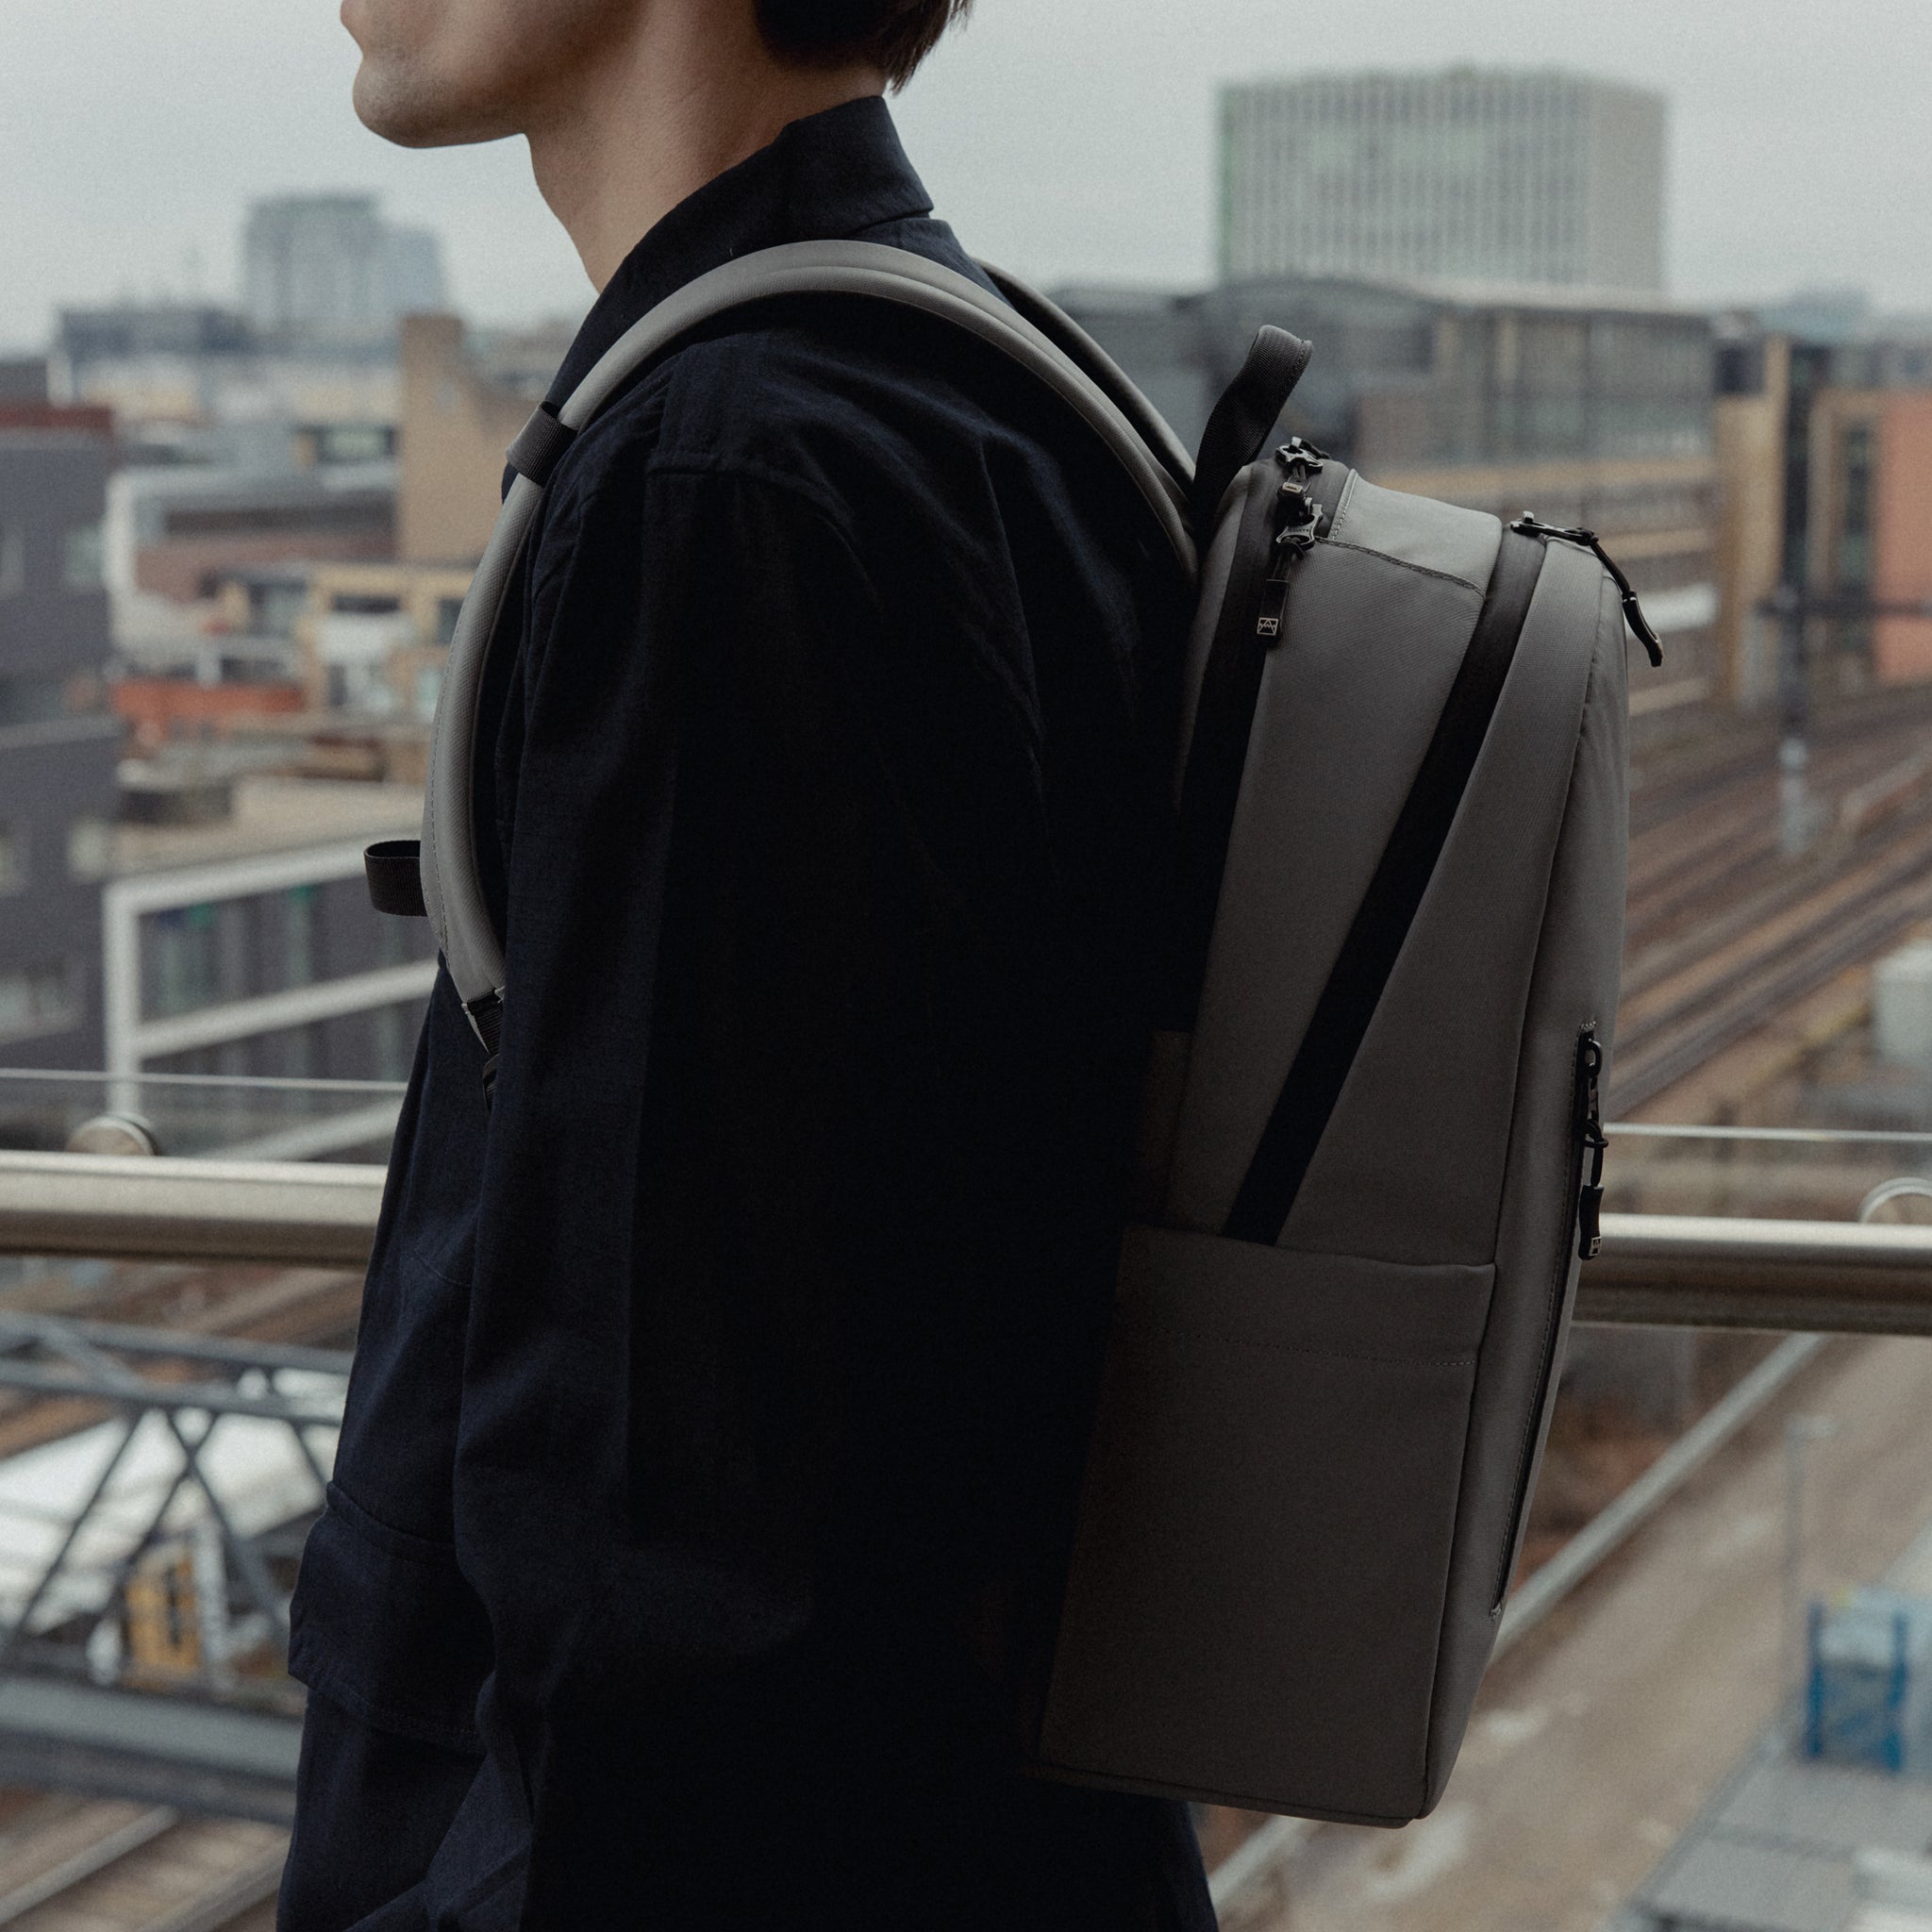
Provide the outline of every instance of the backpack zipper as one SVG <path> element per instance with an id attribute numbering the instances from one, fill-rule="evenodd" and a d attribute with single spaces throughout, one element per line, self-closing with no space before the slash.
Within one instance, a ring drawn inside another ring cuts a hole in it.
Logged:
<path id="1" fill-rule="evenodd" d="M 1326 454 L 1297 436 L 1275 450 L 1274 459 L 1283 474 L 1274 511 L 1274 560 L 1260 598 L 1255 635 L 1270 641 L 1281 634 L 1291 576 L 1294 566 L 1321 536 L 1324 511 L 1310 497 L 1310 486 L 1328 459 Z"/>
<path id="2" fill-rule="evenodd" d="M 1590 550 L 1607 573 L 1619 591 L 1625 621 L 1645 650 L 1653 668 L 1660 668 L 1665 660 L 1661 642 L 1643 612 L 1640 601 L 1624 572 L 1609 556 L 1595 531 L 1581 527 L 1560 527 L 1544 523 L 1527 511 L 1508 525 L 1513 531 L 1545 540 L 1555 539 L 1575 543 Z"/>
<path id="3" fill-rule="evenodd" d="M 1566 1222 L 1545 1312 L 1546 1324 L 1535 1399 L 1524 1440 L 1491 1612 L 1493 1617 L 1503 1609 L 1515 1563 L 1537 1444 L 1553 1375 L 1573 1249 L 1582 1259 L 1593 1258 L 1600 1252 L 1604 1155 L 1607 1143 L 1601 1119 L 1600 1083 L 1606 1057 L 1593 1022 L 1580 1032 L 1574 1064 L 1570 1181 L 1565 1196 Z"/>

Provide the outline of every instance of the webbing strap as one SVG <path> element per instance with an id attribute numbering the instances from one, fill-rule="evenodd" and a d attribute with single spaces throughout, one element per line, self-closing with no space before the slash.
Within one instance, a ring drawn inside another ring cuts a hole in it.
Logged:
<path id="1" fill-rule="evenodd" d="M 505 452 L 510 468 L 539 486 L 546 485 L 558 461 L 575 441 L 577 431 L 565 425 L 548 407 L 540 405 Z"/>
<path id="2" fill-rule="evenodd" d="M 372 906 L 378 913 L 406 917 L 427 917 L 420 863 L 420 840 L 395 840 L 376 842 L 364 850 L 365 874 Z"/>
<path id="3" fill-rule="evenodd" d="M 1506 530 L 1480 615 L 1422 764 L 1319 1000 L 1224 1229 L 1227 1237 L 1270 1244 L 1277 1243 L 1437 866 L 1497 706 L 1541 569 L 1545 546 L 1532 538 Z"/>

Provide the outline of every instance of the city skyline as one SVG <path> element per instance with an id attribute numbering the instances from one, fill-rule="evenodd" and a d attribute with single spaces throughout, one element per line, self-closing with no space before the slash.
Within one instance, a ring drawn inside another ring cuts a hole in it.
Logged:
<path id="1" fill-rule="evenodd" d="M 1068 0 L 1050 9 L 981 0 L 974 19 L 896 104 L 908 146 L 941 208 L 976 249 L 1047 282 L 1106 275 L 1181 287 L 1212 275 L 1214 92 L 1224 81 L 1371 68 L 1416 73 L 1458 63 L 1568 70 L 1665 90 L 1673 106 L 1668 288 L 1689 302 L 1772 296 L 1800 286 L 1860 285 L 1886 309 L 1932 309 L 1932 258 L 1900 212 L 1932 199 L 1932 159 L 1913 140 L 1932 56 L 1932 16 L 1902 0 L 1882 0 L 1829 42 L 1794 0 L 1751 8 L 1690 9 L 1634 0 L 1611 23 L 1497 0 L 1442 18 L 1415 0 L 1379 0 L 1323 25 L 1313 44 L 1273 0 L 1214 0 L 1181 10 L 1158 0 Z M 266 12 L 245 0 L 210 0 L 185 28 L 179 11 L 147 0 L 13 0 L 0 71 L 0 158 L 13 193 L 0 230 L 13 270 L 0 287 L 0 347 L 39 347 L 57 307 L 170 294 L 232 299 L 240 214 L 249 199 L 292 192 L 376 192 L 391 219 L 443 236 L 455 305 L 486 324 L 579 311 L 591 297 L 568 244 L 535 194 L 520 142 L 425 156 L 388 149 L 355 125 L 347 101 L 356 55 L 328 4 Z"/>

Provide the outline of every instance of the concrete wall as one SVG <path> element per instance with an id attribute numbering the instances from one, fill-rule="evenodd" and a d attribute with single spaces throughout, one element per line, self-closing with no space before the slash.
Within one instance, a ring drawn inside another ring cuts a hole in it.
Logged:
<path id="1" fill-rule="evenodd" d="M 1754 392 L 1720 394 L 1714 406 L 1714 436 L 1718 480 L 1718 521 L 1715 561 L 1723 600 L 1714 643 L 1724 694 L 1736 704 L 1754 705 L 1769 701 L 1775 686 L 1774 641 L 1756 608 L 1778 585 L 1782 571 L 1786 417 L 1789 407 L 1790 343 L 1779 336 L 1764 342 L 1761 387 Z"/>
<path id="2" fill-rule="evenodd" d="M 135 588 L 181 602 L 195 602 L 211 595 L 217 579 L 226 574 L 250 568 L 305 561 L 325 564 L 386 561 L 393 553 L 394 541 L 389 528 L 378 525 L 361 529 L 290 529 L 259 534 L 239 533 L 173 540 L 142 546 L 136 555 Z"/>
<path id="3" fill-rule="evenodd" d="M 407 561 L 473 563 L 481 556 L 499 507 L 505 451 L 527 418 L 532 406 L 527 396 L 496 385 L 476 367 L 467 349 L 463 323 L 452 314 L 406 316 L 401 325 L 400 345 L 403 381 L 398 514 L 398 557 Z"/>
<path id="4" fill-rule="evenodd" d="M 1878 425 L 1879 455 L 1876 499 L 1876 536 L 1873 590 L 1877 600 L 1932 604 L 1932 392 L 1891 392 L 1885 399 Z M 1932 677 L 1932 621 L 1886 617 L 1876 622 L 1874 634 L 1874 673 L 1881 683 L 1917 682 Z"/>

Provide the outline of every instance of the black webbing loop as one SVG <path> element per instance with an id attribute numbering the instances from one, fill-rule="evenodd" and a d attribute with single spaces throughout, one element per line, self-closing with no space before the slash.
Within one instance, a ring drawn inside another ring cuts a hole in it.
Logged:
<path id="1" fill-rule="evenodd" d="M 1279 1238 L 1427 889 L 1486 737 L 1517 646 L 1546 552 L 1540 541 L 1506 530 L 1480 615 L 1422 764 L 1326 983 L 1223 1231 L 1229 1237 L 1274 1245 Z"/>
<path id="2" fill-rule="evenodd" d="M 486 1055 L 481 1078 L 486 1112 L 492 1108 L 494 1087 L 498 1070 L 503 1021 L 503 1001 L 500 992 L 491 992 L 465 1004 L 464 1010 Z"/>
<path id="3" fill-rule="evenodd" d="M 1275 326 L 1265 325 L 1258 330 L 1242 367 L 1215 406 L 1203 435 L 1196 465 L 1191 508 L 1195 537 L 1204 554 L 1211 540 L 1215 516 L 1223 496 L 1240 471 L 1258 457 L 1311 358 L 1312 345 Z"/>
<path id="4" fill-rule="evenodd" d="M 547 404 L 541 406 L 529 418 L 506 453 L 509 467 L 541 488 L 546 484 L 558 461 L 575 440 L 577 431 L 564 426 Z"/>
<path id="5" fill-rule="evenodd" d="M 420 842 L 416 840 L 378 841 L 365 849 L 365 873 L 371 903 L 379 913 L 404 917 L 426 917 L 420 865 Z"/>

